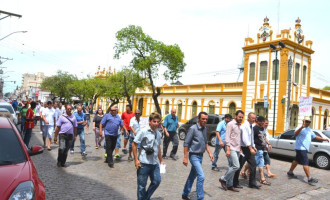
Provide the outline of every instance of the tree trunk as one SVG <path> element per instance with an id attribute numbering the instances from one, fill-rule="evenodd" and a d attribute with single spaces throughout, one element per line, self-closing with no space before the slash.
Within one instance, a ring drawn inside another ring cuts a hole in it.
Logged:
<path id="1" fill-rule="evenodd" d="M 150 84 L 152 88 L 152 97 L 154 101 L 154 103 L 158 113 L 161 115 L 162 115 L 162 114 L 158 100 L 158 96 L 160 95 L 160 88 L 156 87 L 158 88 L 155 88 L 152 77 L 151 70 L 152 69 L 148 68 L 148 74 L 150 82 Z"/>
<path id="2" fill-rule="evenodd" d="M 110 108 L 115 105 L 119 103 L 119 98 L 115 98 L 117 99 L 112 100 L 112 102 L 108 108 L 107 111 L 108 114 L 110 112 Z"/>

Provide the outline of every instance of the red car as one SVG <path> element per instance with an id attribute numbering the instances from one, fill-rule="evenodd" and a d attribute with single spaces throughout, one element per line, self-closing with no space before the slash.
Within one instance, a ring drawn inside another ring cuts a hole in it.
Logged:
<path id="1" fill-rule="evenodd" d="M 22 139 L 18 131 L 12 122 L 8 119 L 4 117 L 0 117 L 0 199 L 7 199 L 12 200 L 21 199 L 32 199 L 36 200 L 45 199 L 45 188 L 43 182 L 39 179 L 36 168 L 30 156 L 35 155 L 42 153 L 44 149 L 40 146 L 32 146 L 31 148 L 27 148 Z"/>

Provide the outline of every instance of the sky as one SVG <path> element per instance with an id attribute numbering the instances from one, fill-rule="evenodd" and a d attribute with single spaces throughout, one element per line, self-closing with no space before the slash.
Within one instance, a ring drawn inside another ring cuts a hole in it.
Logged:
<path id="1" fill-rule="evenodd" d="M 143 31 L 155 39 L 168 44 L 178 44 L 184 53 L 186 66 L 185 71 L 179 80 L 185 84 L 219 82 L 229 82 L 242 81 L 238 68 L 242 62 L 244 41 L 247 36 L 255 38 L 266 16 L 270 19 L 269 23 L 275 31 L 285 29 L 294 28 L 295 21 L 299 16 L 306 40 L 312 40 L 315 52 L 312 58 L 312 67 L 311 86 L 321 88 L 330 84 L 328 60 L 330 42 L 329 35 L 330 30 L 329 21 L 330 1 L 324 0 L 281 0 L 233 0 L 229 1 L 211 0 L 196 1 L 192 0 L 169 0 L 165 1 L 149 0 L 123 0 L 119 1 L 107 0 L 59 0 L 55 1 L 45 0 L 0 0 L 0 10 L 22 15 L 22 18 L 11 17 L 0 20 L 0 56 L 4 58 L 13 58 L 0 65 L 5 72 L 3 76 L 6 82 L 4 92 L 12 92 L 16 87 L 22 85 L 22 74 L 43 72 L 48 76 L 54 75 L 58 69 L 76 74 L 80 79 L 96 73 L 98 66 L 105 68 L 111 67 L 119 70 L 124 66 L 129 66 L 130 56 L 124 56 L 118 60 L 113 58 L 116 32 L 129 25 L 137 25 L 142 27 Z M 161 78 L 155 82 L 158 86 L 167 82 Z M 28 31 L 24 33 L 15 33 L 2 40 L 1 39 L 11 33 L 18 31 Z"/>

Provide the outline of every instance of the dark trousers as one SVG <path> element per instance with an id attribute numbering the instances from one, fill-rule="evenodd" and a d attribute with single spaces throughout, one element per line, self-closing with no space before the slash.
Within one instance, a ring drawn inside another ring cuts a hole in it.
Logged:
<path id="1" fill-rule="evenodd" d="M 73 134 L 70 134 L 63 133 L 59 134 L 59 141 L 58 156 L 57 161 L 63 165 L 65 164 L 67 157 L 69 149 L 73 142 Z"/>
<path id="2" fill-rule="evenodd" d="M 114 164 L 113 160 L 113 156 L 112 155 L 115 148 L 117 142 L 117 138 L 118 136 L 105 135 L 106 145 L 106 150 L 107 156 L 106 161 L 109 165 L 113 165 Z"/>
<path id="3" fill-rule="evenodd" d="M 256 163 L 255 156 L 251 154 L 249 148 L 247 147 L 241 147 L 244 155 L 245 155 L 244 158 L 241 154 L 239 161 L 240 161 L 240 169 L 236 171 L 234 176 L 233 185 L 235 186 L 239 184 L 239 180 L 238 180 L 240 172 L 246 161 L 247 161 L 250 167 L 249 185 L 256 185 Z"/>
<path id="4" fill-rule="evenodd" d="M 24 142 L 25 143 L 27 147 L 29 147 L 29 143 L 31 138 L 32 133 L 32 129 L 25 129 Z"/>
<path id="5" fill-rule="evenodd" d="M 170 156 L 174 156 L 177 152 L 179 142 L 177 133 L 175 132 L 167 132 L 169 133 L 169 137 L 166 136 L 166 134 L 164 134 L 163 147 L 163 157 L 165 157 L 166 156 L 168 147 L 170 142 L 172 141 L 173 146 Z"/>

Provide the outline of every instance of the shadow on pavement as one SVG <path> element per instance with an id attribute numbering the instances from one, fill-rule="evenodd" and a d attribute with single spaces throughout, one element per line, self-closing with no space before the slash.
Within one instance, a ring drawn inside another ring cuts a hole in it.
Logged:
<path id="1" fill-rule="evenodd" d="M 119 200 L 128 199 L 130 198 L 112 188 L 100 182 L 87 177 L 75 175 L 70 166 L 82 164 L 82 162 L 67 162 L 68 166 L 67 168 L 60 168 L 56 166 L 57 161 L 56 160 L 51 153 L 46 150 L 44 153 L 32 157 L 38 172 L 39 177 L 45 185 L 46 191 L 46 199 L 62 199 L 60 200 L 69 199 L 106 199 Z M 30 145 L 38 145 L 42 144 L 42 140 L 39 133 L 35 133 L 34 130 L 31 140 Z M 102 158 L 90 157 L 89 156 L 88 160 L 98 160 Z M 57 156 L 57 149 L 53 148 L 53 151 L 55 151 Z M 86 174 L 91 174 L 91 172 L 86 171 Z M 97 167 L 95 165 L 95 172 L 97 171 Z M 81 165 L 82 171 L 84 166 Z"/>

